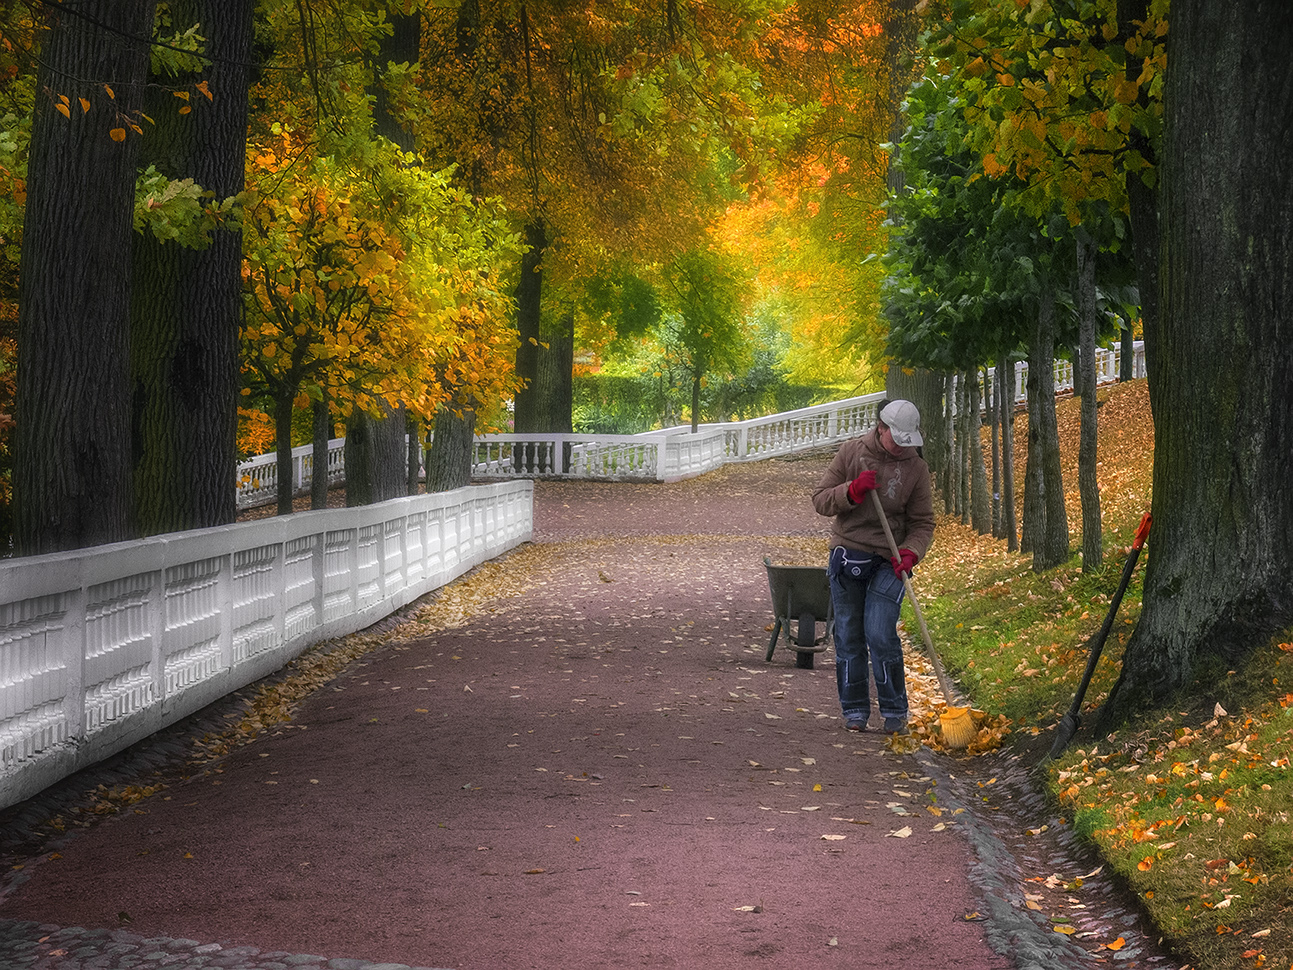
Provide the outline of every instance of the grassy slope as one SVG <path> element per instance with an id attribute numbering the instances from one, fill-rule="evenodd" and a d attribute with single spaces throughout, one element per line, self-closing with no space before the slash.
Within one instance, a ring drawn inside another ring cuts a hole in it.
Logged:
<path id="1" fill-rule="evenodd" d="M 1161 710 L 1149 711 L 1108 737 L 1094 738 L 1084 729 L 1049 769 L 1051 793 L 1140 898 L 1168 939 L 1199 969 L 1272 967 L 1293 970 L 1293 733 L 1293 630 L 1257 646 L 1251 661 Z M 1099 456 L 1105 562 L 1089 575 L 1081 569 L 1081 516 L 1077 487 L 1078 400 L 1061 401 L 1059 415 L 1073 557 L 1066 565 L 1039 575 L 1031 570 L 1031 557 L 1007 553 L 1004 541 L 980 536 L 951 516 L 941 521 L 932 553 L 919 572 L 921 602 L 932 638 L 979 710 L 989 713 L 974 749 L 998 742 L 1032 745 L 1041 755 L 1051 747 L 1051 729 L 1069 707 L 1087 661 L 1087 642 L 1105 618 L 1141 514 L 1148 510 L 1152 472 L 1153 434 L 1145 380 L 1101 390 Z M 1084 701 L 1084 718 L 1103 701 L 1118 672 L 1122 651 L 1141 608 L 1141 577 L 1153 543 L 1152 531 Z M 1023 481 L 1025 426 L 1021 417 L 1016 427 L 1018 483 Z"/>

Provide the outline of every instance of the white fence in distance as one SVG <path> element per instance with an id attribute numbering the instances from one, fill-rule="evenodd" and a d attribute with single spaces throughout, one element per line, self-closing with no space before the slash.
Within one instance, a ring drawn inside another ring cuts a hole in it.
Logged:
<path id="1" fill-rule="evenodd" d="M 702 474 L 731 461 L 757 460 L 833 444 L 862 433 L 875 424 L 877 403 L 885 397 L 878 393 L 738 422 L 702 424 L 695 435 L 687 425 L 635 435 L 571 434 L 506 434 L 477 436 L 471 473 L 476 480 L 531 478 L 558 478 L 671 482 Z M 242 509 L 275 501 L 278 471 L 273 453 L 250 459 L 239 466 L 238 507 Z M 293 448 L 294 495 L 308 492 L 314 470 L 311 446 Z M 1119 380 L 1122 347 L 1096 350 L 1097 384 L 1104 385 Z M 329 487 L 345 484 L 344 438 L 329 441 L 328 460 Z M 1072 362 L 1060 359 L 1053 364 L 1056 394 L 1070 393 L 1074 387 Z M 1016 404 L 1026 404 L 1027 361 L 1016 362 Z M 1135 342 L 1133 377 L 1145 377 L 1143 342 Z"/>
<path id="2" fill-rule="evenodd" d="M 481 485 L 354 508 L 323 510 L 80 550 L 0 562 L 0 807 L 10 806 L 276 670 L 314 643 L 355 632 L 532 537 L 533 484 L 520 481 Z"/>

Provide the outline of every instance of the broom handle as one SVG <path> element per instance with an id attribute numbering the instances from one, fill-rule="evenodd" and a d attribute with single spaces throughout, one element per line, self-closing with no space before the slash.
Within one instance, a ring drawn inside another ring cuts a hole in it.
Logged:
<path id="1" fill-rule="evenodd" d="M 906 592 L 911 603 L 929 656 L 934 667 L 939 684 L 948 706 L 953 706 L 953 693 L 938 654 L 934 647 L 908 574 L 905 570 L 901 575 Z M 876 510 L 894 558 L 901 563 L 901 555 L 885 515 L 878 492 L 873 489 L 870 493 Z"/>

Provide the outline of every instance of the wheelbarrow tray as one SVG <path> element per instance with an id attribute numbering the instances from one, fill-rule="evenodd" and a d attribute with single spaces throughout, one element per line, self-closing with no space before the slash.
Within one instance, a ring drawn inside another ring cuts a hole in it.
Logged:
<path id="1" fill-rule="evenodd" d="M 833 608 L 826 568 L 813 566 L 776 565 L 766 556 L 764 562 L 767 573 L 775 620 L 765 659 L 771 661 L 779 639 L 784 636 L 787 646 L 797 651 L 797 666 L 812 668 L 814 654 L 824 652 L 833 641 Z M 816 635 L 816 624 L 824 622 L 825 634 L 820 639 Z M 795 624 L 793 640 L 791 633 L 791 620 Z"/>

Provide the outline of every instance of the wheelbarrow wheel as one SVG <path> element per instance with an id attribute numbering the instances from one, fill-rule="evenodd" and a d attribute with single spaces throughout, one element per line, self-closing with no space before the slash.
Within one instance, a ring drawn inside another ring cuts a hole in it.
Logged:
<path id="1" fill-rule="evenodd" d="M 796 634 L 796 644 L 800 647 L 814 648 L 816 644 L 816 617 L 811 613 L 803 613 L 799 616 Z M 813 669 L 815 653 L 812 649 L 804 650 L 797 651 L 796 662 L 797 668 L 808 669 Z"/>

